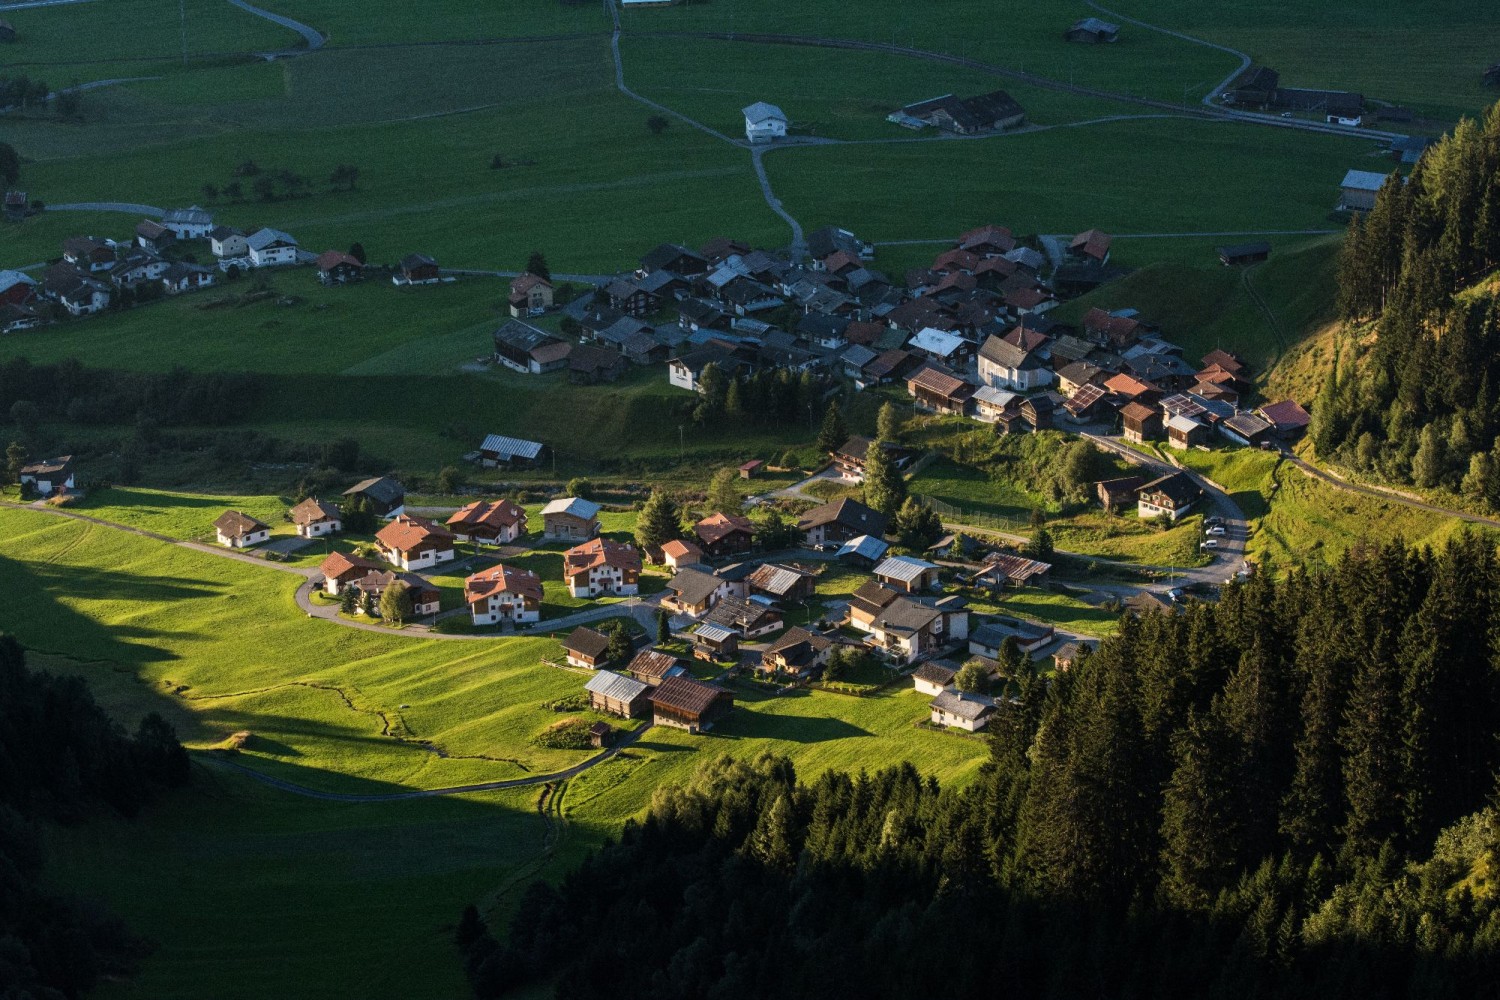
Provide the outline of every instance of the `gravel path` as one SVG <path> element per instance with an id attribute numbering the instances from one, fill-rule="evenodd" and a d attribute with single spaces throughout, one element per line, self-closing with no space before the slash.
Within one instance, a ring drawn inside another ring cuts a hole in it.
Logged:
<path id="1" fill-rule="evenodd" d="M 75 211 L 116 212 L 160 218 L 165 214 L 165 210 L 159 207 L 135 203 L 121 202 L 76 202 L 78 203 L 46 204 L 46 211 Z"/>
<path id="2" fill-rule="evenodd" d="M 271 53 L 273 55 L 298 53 L 302 51 L 314 51 L 321 48 L 326 40 L 324 35 L 311 27 L 284 16 L 254 6 L 244 0 L 229 0 L 230 4 L 256 16 L 264 18 L 300 34 L 306 42 L 307 46 L 306 50 L 290 50 L 285 53 Z"/>

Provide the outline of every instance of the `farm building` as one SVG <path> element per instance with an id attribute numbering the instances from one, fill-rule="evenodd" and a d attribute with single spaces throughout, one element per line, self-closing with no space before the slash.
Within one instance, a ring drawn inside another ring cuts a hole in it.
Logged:
<path id="1" fill-rule="evenodd" d="M 142 248 L 156 254 L 163 253 L 176 242 L 177 237 L 174 231 L 152 220 L 144 220 L 137 224 L 134 230 L 137 244 Z"/>
<path id="2" fill-rule="evenodd" d="M 1070 243 L 1066 252 L 1067 257 L 1074 260 L 1097 262 L 1102 265 L 1108 263 L 1112 241 L 1112 237 L 1097 229 L 1090 229 L 1075 236 Z"/>
<path id="3" fill-rule="evenodd" d="M 703 557 L 703 552 L 693 543 L 677 539 L 667 541 L 661 547 L 661 563 L 675 570 L 700 563 Z"/>
<path id="4" fill-rule="evenodd" d="M 798 521 L 798 529 L 804 533 L 806 544 L 814 547 L 827 544 L 841 545 L 864 534 L 882 539 L 886 531 L 887 519 L 883 514 L 855 500 L 843 499 L 826 504 L 808 512 Z"/>
<path id="5" fill-rule="evenodd" d="M 1224 101 L 1230 104 L 1265 108 L 1274 102 L 1279 83 L 1278 71 L 1262 66 L 1250 68 L 1234 81 L 1225 94 Z"/>
<path id="6" fill-rule="evenodd" d="M 312 538 L 334 533 L 342 530 L 342 514 L 336 506 L 319 500 L 314 497 L 309 497 L 293 507 L 289 513 L 298 535 L 302 537 Z"/>
<path id="7" fill-rule="evenodd" d="M 526 374 L 541 374 L 566 368 L 572 348 L 571 344 L 540 329 L 513 318 L 492 334 L 495 360 L 516 371 Z"/>
<path id="8" fill-rule="evenodd" d="M 597 536 L 600 530 L 599 514 L 600 508 L 598 504 L 577 497 L 556 498 L 544 506 L 541 512 L 544 525 L 544 538 L 548 540 L 586 540 Z"/>
<path id="9" fill-rule="evenodd" d="M 455 559 L 455 536 L 445 528 L 424 518 L 400 514 L 375 533 L 375 540 L 384 559 L 409 571 L 415 568 L 432 566 Z"/>
<path id="10" fill-rule="evenodd" d="M 486 467 L 533 468 L 544 456 L 546 446 L 539 442 L 513 438 L 496 434 L 489 434 L 479 448 L 480 463 Z"/>
<path id="11" fill-rule="evenodd" d="M 784 625 L 783 613 L 762 599 L 741 597 L 730 594 L 720 599 L 704 618 L 704 624 L 721 626 L 732 630 L 742 637 L 751 638 L 779 629 Z"/>
<path id="12" fill-rule="evenodd" d="M 400 263 L 400 274 L 392 277 L 393 284 L 408 286 L 412 285 L 437 283 L 441 278 L 437 262 L 431 255 L 413 252 L 403 257 Z"/>
<path id="13" fill-rule="evenodd" d="M 960 134 L 973 134 L 986 131 L 999 131 L 1019 126 L 1025 122 L 1025 111 L 1005 90 L 999 90 L 967 98 L 959 98 L 951 93 L 905 106 L 897 114 L 904 118 Z"/>
<path id="14" fill-rule="evenodd" d="M 650 686 L 629 676 L 606 670 L 599 670 L 584 686 L 590 697 L 590 706 L 593 710 L 626 718 L 638 717 L 645 714 L 650 706 L 649 694 Z"/>
<path id="15" fill-rule="evenodd" d="M 319 281 L 326 286 L 353 283 L 362 279 L 364 272 L 364 265 L 356 258 L 342 251 L 330 250 L 318 256 L 316 263 Z"/>
<path id="16" fill-rule="evenodd" d="M 882 539 L 869 535 L 860 535 L 844 543 L 835 554 L 835 558 L 841 563 L 868 571 L 883 559 L 890 546 Z"/>
<path id="17" fill-rule="evenodd" d="M 343 492 L 344 497 L 361 497 L 368 501 L 375 516 L 389 520 L 404 513 L 404 488 L 400 482 L 388 475 L 364 480 Z"/>
<path id="18" fill-rule="evenodd" d="M 932 367 L 924 367 L 907 380 L 908 391 L 920 408 L 942 414 L 963 415 L 967 409 L 975 387 L 952 375 Z"/>
<path id="19" fill-rule="evenodd" d="M 446 525 L 460 541 L 497 546 L 513 542 L 527 533 L 527 515 L 524 509 L 510 500 L 502 499 L 494 501 L 475 501 L 465 506 L 449 517 Z"/>
<path id="20" fill-rule="evenodd" d="M 698 626 L 692 634 L 693 654 L 695 659 L 711 661 L 734 660 L 738 655 L 740 634 L 733 629 L 717 624 L 705 623 Z"/>
<path id="21" fill-rule="evenodd" d="M 19 471 L 19 481 L 22 486 L 31 486 L 40 496 L 49 496 L 58 491 L 71 490 L 75 488 L 75 476 L 72 464 L 72 455 L 65 455 L 54 458 L 46 458 L 23 466 Z"/>
<path id="22" fill-rule="evenodd" d="M 1063 34 L 1065 41 L 1092 44 L 1117 42 L 1120 29 L 1118 25 L 1093 17 L 1088 17 L 1075 22 Z"/>
<path id="23" fill-rule="evenodd" d="M 982 567 L 973 575 L 972 582 L 996 588 L 1011 586 L 1046 585 L 1052 565 L 1009 553 L 997 552 L 986 558 Z"/>
<path id="24" fill-rule="evenodd" d="M 874 576 L 883 584 L 896 591 L 910 593 L 931 589 L 938 584 L 940 568 L 934 564 L 913 557 L 897 555 L 886 558 L 874 568 Z"/>
<path id="25" fill-rule="evenodd" d="M 703 553 L 711 557 L 724 557 L 750 551 L 753 541 L 754 525 L 749 519 L 741 515 L 719 512 L 702 519 L 694 525 L 694 533 L 697 537 L 699 547 Z"/>
<path id="26" fill-rule="evenodd" d="M 1025 621 L 1016 618 L 999 617 L 975 629 L 968 637 L 969 653 L 998 660 L 1002 648 L 1008 639 L 1014 639 L 1018 648 L 1024 652 L 1032 653 L 1050 643 L 1055 638 L 1055 629 L 1052 625 Z"/>
<path id="27" fill-rule="evenodd" d="M 1310 415 L 1302 406 L 1293 400 L 1287 399 L 1262 406 L 1256 411 L 1258 416 L 1270 424 L 1276 436 L 1284 441 L 1291 441 L 1301 436 L 1307 429 L 1310 423 Z"/>
<path id="28" fill-rule="evenodd" d="M 222 545 L 233 548 L 244 548 L 267 542 L 270 537 L 270 527 L 257 519 L 238 511 L 230 510 L 222 514 L 214 523 L 217 541 Z"/>
<path id="29" fill-rule="evenodd" d="M 1102 506 L 1107 510 L 1115 511 L 1137 502 L 1139 491 L 1146 481 L 1142 476 L 1129 476 L 1096 482 L 1096 492 Z"/>
<path id="30" fill-rule="evenodd" d="M 753 143 L 769 142 L 785 137 L 787 133 L 788 119 L 779 107 L 765 102 L 757 102 L 743 109 L 746 138 Z"/>
<path id="31" fill-rule="evenodd" d="M 598 669 L 608 662 L 607 652 L 611 637 L 586 626 L 579 626 L 561 642 L 567 662 L 571 665 L 591 669 Z"/>
<path id="32" fill-rule="evenodd" d="M 733 695 L 730 691 L 683 676 L 667 678 L 650 690 L 647 696 L 651 702 L 653 724 L 679 728 L 695 733 L 708 730 L 733 707 Z"/>
<path id="33" fill-rule="evenodd" d="M 1366 212 L 1374 207 L 1376 195 L 1387 179 L 1387 174 L 1351 169 L 1346 174 L 1340 185 L 1341 194 L 1337 209 L 1343 211 L 1357 211 Z"/>
<path id="34" fill-rule="evenodd" d="M 1267 260 L 1272 252 L 1269 242 L 1262 240 L 1239 244 L 1217 247 L 1218 258 L 1224 266 L 1232 266 L 1248 264 Z"/>
<path id="35" fill-rule="evenodd" d="M 637 652 L 626 668 L 626 673 L 643 682 L 653 686 L 657 685 L 668 679 L 687 675 L 686 669 L 679 664 L 677 658 L 667 653 L 651 649 L 645 649 Z"/>
<path id="36" fill-rule="evenodd" d="M 539 621 L 543 590 L 541 578 L 534 572 L 505 566 L 501 564 L 467 577 L 464 586 L 464 599 L 469 608 L 475 625 L 495 625 L 507 620 L 516 623 L 528 623 Z"/>
<path id="37" fill-rule="evenodd" d="M 1123 435 L 1128 442 L 1139 443 L 1158 438 L 1163 434 L 1163 416 L 1157 408 L 1138 401 L 1133 401 L 1122 407 L 1120 411 L 1123 427 Z"/>
<path id="38" fill-rule="evenodd" d="M 797 568 L 773 563 L 766 563 L 754 569 L 746 581 L 747 593 L 752 597 L 759 595 L 772 601 L 804 601 L 810 599 L 815 592 L 816 576 Z"/>
<path id="39" fill-rule="evenodd" d="M 169 264 L 160 276 L 164 292 L 169 295 L 173 295 L 215 285 L 217 281 L 217 275 L 213 269 L 180 261 L 176 261 Z"/>

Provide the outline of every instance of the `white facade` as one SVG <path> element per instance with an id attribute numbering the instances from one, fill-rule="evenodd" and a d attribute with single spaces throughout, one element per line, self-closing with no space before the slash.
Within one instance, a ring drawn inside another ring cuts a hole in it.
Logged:
<path id="1" fill-rule="evenodd" d="M 88 288 L 76 298 L 71 294 L 62 298 L 61 303 L 68 312 L 75 317 L 95 314 L 106 308 L 110 300 L 110 294 L 106 291 L 94 288 Z"/>
<path id="2" fill-rule="evenodd" d="M 639 593 L 638 583 L 624 583 L 624 569 L 606 564 L 591 568 L 586 575 L 581 574 L 569 577 L 567 583 L 570 595 L 576 598 L 591 598 L 603 595 L 626 596 L 633 596 Z"/>
<path id="3" fill-rule="evenodd" d="M 500 592 L 470 605 L 474 625 L 495 625 L 507 620 L 517 623 L 533 623 L 540 620 L 539 608 L 526 609 L 525 598 L 519 593 Z"/>
<path id="4" fill-rule="evenodd" d="M 293 245 L 274 244 L 261 249 L 251 249 L 249 256 L 253 267 L 260 267 L 284 265 L 296 263 L 297 255 L 297 248 Z"/>
<path id="5" fill-rule="evenodd" d="M 1164 514 L 1168 515 L 1173 521 L 1177 521 L 1187 514 L 1194 504 L 1173 510 L 1151 503 L 1144 499 L 1138 499 L 1138 516 L 1143 519 L 1149 519 L 1158 517 Z"/>
<path id="6" fill-rule="evenodd" d="M 408 571 L 415 569 L 429 567 L 454 560 L 456 551 L 452 548 L 445 549 L 425 549 L 409 559 L 406 553 L 391 549 L 383 549 L 382 553 L 388 561 L 393 563 Z"/>
<path id="7" fill-rule="evenodd" d="M 297 534 L 302 537 L 314 538 L 332 534 L 342 530 L 342 521 L 337 519 L 329 519 L 296 526 Z"/>
<path id="8" fill-rule="evenodd" d="M 210 239 L 210 250 L 215 257 L 227 259 L 239 258 L 248 256 L 249 250 L 246 238 L 243 234 L 235 233 L 224 236 L 222 239 Z"/>
<path id="9" fill-rule="evenodd" d="M 753 143 L 769 142 L 786 136 L 788 121 L 781 109 L 765 102 L 758 102 L 743 109 L 745 120 L 745 131 L 747 139 Z"/>
<path id="10" fill-rule="evenodd" d="M 934 705 L 931 710 L 931 720 L 933 724 L 959 729 L 969 732 L 976 732 L 986 726 L 991 716 L 986 715 L 976 719 L 966 718 L 949 712 Z"/>
<path id="11" fill-rule="evenodd" d="M 74 476 L 70 471 L 63 480 L 55 481 L 49 476 L 56 474 L 49 474 L 45 476 L 39 476 L 32 474 L 23 474 L 19 477 L 21 484 L 33 486 L 38 494 L 49 497 L 55 491 L 64 489 L 69 490 L 74 489 Z"/>
<path id="12" fill-rule="evenodd" d="M 1041 366 L 1023 369 L 1002 365 L 982 355 L 978 359 L 978 372 L 982 383 L 993 388 L 1017 390 L 1023 392 L 1044 388 L 1052 383 L 1053 377 L 1051 370 Z"/>
<path id="13" fill-rule="evenodd" d="M 692 391 L 698 391 L 698 385 L 695 373 L 685 365 L 675 362 L 669 365 L 669 382 L 672 386 Z"/>
<path id="14" fill-rule="evenodd" d="M 231 538 L 221 531 L 216 532 L 219 544 L 233 548 L 244 548 L 263 543 L 270 539 L 270 528 L 264 528 L 236 538 Z"/>
<path id="15" fill-rule="evenodd" d="M 919 676 L 914 677 L 914 689 L 921 693 L 933 696 L 940 694 L 947 688 L 932 681 L 925 680 Z"/>

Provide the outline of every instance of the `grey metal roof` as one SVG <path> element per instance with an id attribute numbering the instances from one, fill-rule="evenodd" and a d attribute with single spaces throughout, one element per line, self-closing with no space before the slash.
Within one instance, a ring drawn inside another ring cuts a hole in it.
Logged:
<path id="1" fill-rule="evenodd" d="M 699 624 L 694 634 L 709 642 L 723 642 L 730 638 L 738 635 L 736 630 L 720 625 L 711 623 Z"/>
<path id="2" fill-rule="evenodd" d="M 890 578 L 909 583 L 920 578 L 924 573 L 939 568 L 934 564 L 908 556 L 893 556 L 886 559 L 876 566 L 874 571 L 876 576 Z"/>
<path id="3" fill-rule="evenodd" d="M 549 514 L 567 514 L 585 520 L 590 520 L 596 517 L 601 508 L 598 504 L 576 497 L 554 499 L 544 506 L 541 513 L 544 517 Z"/>
<path id="4" fill-rule="evenodd" d="M 526 459 L 536 459 L 545 445 L 539 442 L 517 439 L 496 434 L 489 434 L 481 445 L 481 450 L 487 452 L 494 452 L 503 457 L 518 457 Z"/>
<path id="5" fill-rule="evenodd" d="M 278 242 L 286 244 L 294 247 L 298 245 L 297 240 L 285 232 L 269 228 L 263 228 L 248 236 L 247 241 L 248 249 L 255 250 L 264 249 Z"/>
<path id="6" fill-rule="evenodd" d="M 212 225 L 214 215 L 196 205 L 185 209 L 170 209 L 164 213 L 162 221 L 167 224 Z"/>
<path id="7" fill-rule="evenodd" d="M 585 684 L 585 690 L 603 697 L 627 702 L 635 699 L 647 690 L 648 685 L 631 677 L 608 670 L 600 670 Z"/>
<path id="8" fill-rule="evenodd" d="M 866 534 L 853 538 L 840 547 L 836 554 L 836 558 L 854 554 L 873 561 L 880 560 L 889 549 L 889 544 L 876 537 Z"/>
<path id="9" fill-rule="evenodd" d="M 744 108 L 743 113 L 747 121 L 755 123 L 771 120 L 787 121 L 786 116 L 779 107 L 766 102 L 760 101 Z"/>
<path id="10" fill-rule="evenodd" d="M 1388 174 L 1350 169 L 1346 174 L 1341 184 L 1341 188 L 1370 191 L 1377 191 L 1383 186 Z"/>

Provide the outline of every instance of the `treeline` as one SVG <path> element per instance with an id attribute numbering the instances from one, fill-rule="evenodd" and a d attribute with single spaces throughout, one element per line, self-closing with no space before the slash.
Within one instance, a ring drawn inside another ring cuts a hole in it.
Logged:
<path id="1" fill-rule="evenodd" d="M 1394 172 L 1381 188 L 1368 215 L 1351 220 L 1339 260 L 1338 291 L 1341 312 L 1348 321 L 1371 324 L 1376 334 L 1370 348 L 1350 348 L 1364 356 L 1339 358 L 1316 401 L 1311 435 L 1319 453 L 1392 481 L 1459 490 L 1500 510 L 1500 397 L 1500 317 L 1493 288 L 1458 295 L 1500 267 L 1500 108 L 1497 104 L 1480 124 L 1465 119 L 1449 136 L 1426 151 L 1405 182 Z"/>
<path id="2" fill-rule="evenodd" d="M 701 425 L 716 420 L 724 419 L 753 426 L 779 426 L 801 422 L 812 427 L 814 417 L 821 420 L 823 412 L 823 397 L 830 384 L 825 378 L 808 371 L 796 372 L 786 368 L 762 368 L 749 375 L 731 374 L 715 363 L 708 363 L 699 375 L 699 399 L 692 407 L 692 420 Z"/>
<path id="3" fill-rule="evenodd" d="M 1049 686 L 1022 672 L 992 726 L 991 759 L 969 785 L 944 790 L 906 765 L 870 776 L 829 773 L 799 784 L 787 759 L 715 760 L 687 788 L 659 790 L 646 817 L 554 888 L 540 882 L 530 888 L 502 944 L 470 909 L 457 933 L 476 996 L 489 998 L 548 982 L 565 998 L 903 997 L 939 990 L 954 996 L 1220 998 L 1331 996 L 1402 998 L 1486 995 L 1500 970 L 1500 897 L 1489 874 L 1500 859 L 1500 824 L 1486 802 L 1494 790 L 1500 715 L 1500 570 L 1492 545 L 1465 537 L 1438 554 L 1389 547 L 1352 553 L 1335 569 L 1278 583 L 1260 578 L 1229 590 L 1221 603 L 1133 620 Z"/>
<path id="4" fill-rule="evenodd" d="M 42 887 L 43 851 L 37 821 L 78 822 L 102 806 L 132 817 L 159 792 L 188 783 L 190 763 L 171 726 L 156 713 L 147 717 L 133 736 L 127 734 L 98 707 L 82 681 L 28 669 L 22 647 L 10 636 L 0 636 L 0 996 L 49 1000 L 74 997 L 90 988 L 101 974 L 126 970 L 140 946 L 116 919 L 85 902 L 64 898 Z"/>
<path id="5" fill-rule="evenodd" d="M 128 372 L 85 367 L 77 358 L 40 366 L 23 357 L 0 362 L 0 411 L 17 419 L 16 405 L 27 404 L 35 410 L 35 420 L 66 418 L 69 422 L 89 424 L 129 424 L 145 419 L 162 426 L 193 425 L 223 426 L 242 418 L 258 400 L 261 386 L 255 375 L 240 373 L 199 373 L 177 368 L 165 373 Z"/>

